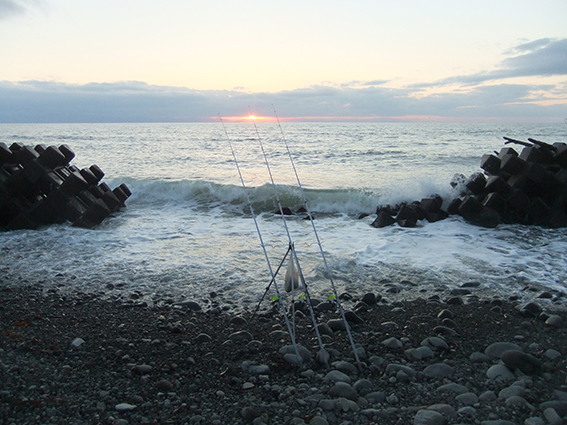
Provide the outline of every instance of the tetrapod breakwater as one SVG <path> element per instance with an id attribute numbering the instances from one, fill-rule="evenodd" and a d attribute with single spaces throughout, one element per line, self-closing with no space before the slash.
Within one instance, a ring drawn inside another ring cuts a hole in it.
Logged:
<path id="1" fill-rule="evenodd" d="M 68 222 L 77 227 L 94 228 L 112 214 L 125 206 L 125 202 L 132 193 L 124 183 L 113 189 L 101 181 L 105 174 L 96 164 L 82 170 L 70 163 L 76 154 L 66 145 L 56 146 L 47 146 L 43 145 L 29 146 L 19 143 L 14 143 L 8 147 L 5 143 L 0 143 L 0 230 L 34 229 L 47 225 Z"/>
<path id="2" fill-rule="evenodd" d="M 377 207 L 377 217 L 372 226 L 379 228 L 397 223 L 403 227 L 415 227 L 419 219 L 435 222 L 456 214 L 461 216 L 469 223 L 491 228 L 503 223 L 514 224 L 535 225 L 552 228 L 567 227 L 567 143 L 555 143 L 551 144 L 530 138 L 526 142 L 505 137 L 505 145 L 500 151 L 483 155 L 480 162 L 481 171 L 467 177 L 461 174 L 455 175 L 450 183 L 457 194 L 453 199 L 444 199 L 437 194 L 414 202 L 392 206 L 388 205 Z M 508 145 L 521 146 L 520 152 L 515 148 Z"/>

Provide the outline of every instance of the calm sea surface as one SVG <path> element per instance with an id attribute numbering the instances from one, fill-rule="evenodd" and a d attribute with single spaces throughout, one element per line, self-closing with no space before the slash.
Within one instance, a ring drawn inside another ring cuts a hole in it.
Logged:
<path id="1" fill-rule="evenodd" d="M 165 299 L 204 301 L 213 290 L 227 300 L 246 305 L 258 302 L 271 277 L 225 132 L 220 123 L 183 124 L 102 124 L 0 125 L 0 142 L 55 145 L 67 144 L 77 155 L 72 163 L 81 168 L 96 164 L 107 174 L 104 179 L 112 188 L 125 182 L 133 193 L 125 209 L 92 231 L 64 225 L 0 233 L 0 284 L 38 282 L 62 291 L 104 292 L 108 296 L 128 298 L 135 291 L 147 302 L 159 302 Z M 531 285 L 567 292 L 567 231 L 507 224 L 491 230 L 472 226 L 457 217 L 411 229 L 394 226 L 378 230 L 370 226 L 377 205 L 414 200 L 436 193 L 451 198 L 450 180 L 455 173 L 469 175 L 479 170 L 480 157 L 504 146 L 503 136 L 524 140 L 530 137 L 551 143 L 567 141 L 567 125 L 562 123 L 538 125 L 403 123 L 287 123 L 281 124 L 311 210 L 316 218 L 315 226 L 339 292 L 363 293 L 369 291 L 385 294 L 392 283 L 400 286 L 402 298 L 453 287 L 472 281 L 481 282 L 480 292 L 495 293 L 506 297 Z M 229 123 L 225 124 L 251 199 L 272 268 L 277 267 L 290 242 L 281 217 L 273 213 L 279 208 L 253 123 Z M 258 128 L 282 204 L 296 210 L 302 205 L 302 196 L 278 124 L 260 123 Z M 325 297 L 332 293 L 312 225 L 297 215 L 286 221 L 308 284 L 314 294 Z M 360 213 L 369 213 L 369 217 L 358 219 Z"/>

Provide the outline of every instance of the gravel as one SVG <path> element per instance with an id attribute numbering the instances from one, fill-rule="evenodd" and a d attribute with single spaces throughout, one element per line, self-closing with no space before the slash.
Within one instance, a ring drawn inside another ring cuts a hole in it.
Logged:
<path id="1" fill-rule="evenodd" d="M 46 290 L 39 285 L 7 286 L 0 289 L 0 423 L 5 424 L 288 424 L 481 424 L 559 424 L 567 421 L 567 337 L 564 304 L 536 298 L 528 309 L 512 301 L 461 297 L 460 303 L 451 295 L 423 299 L 389 302 L 377 294 L 350 294 L 343 303 L 345 310 L 353 310 L 351 332 L 361 364 L 356 362 L 346 331 L 334 325 L 341 316 L 333 306 L 316 310 L 318 324 L 332 322 L 321 335 L 327 356 L 317 356 L 320 346 L 309 315 L 298 313 L 295 319 L 299 358 L 293 348 L 280 310 L 265 305 L 247 326 L 252 312 L 208 309 L 196 303 L 160 305 L 134 304 L 108 300 L 96 294 L 63 294 L 54 289 Z M 329 367 L 316 360 L 329 358 Z"/>

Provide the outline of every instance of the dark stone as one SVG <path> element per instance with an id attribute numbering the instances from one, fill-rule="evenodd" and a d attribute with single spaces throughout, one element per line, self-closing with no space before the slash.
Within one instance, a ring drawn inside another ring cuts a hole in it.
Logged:
<path id="1" fill-rule="evenodd" d="M 281 214 L 283 211 L 283 215 L 293 215 L 293 213 L 291 209 L 287 207 L 282 207 L 280 212 L 279 210 L 274 213 L 275 214 Z"/>
<path id="2" fill-rule="evenodd" d="M 521 307 L 520 312 L 521 315 L 525 317 L 536 317 L 540 315 L 542 311 L 543 311 L 541 306 L 536 303 L 532 302 L 531 302 Z"/>
<path id="3" fill-rule="evenodd" d="M 453 313 L 449 310 L 445 309 L 438 313 L 437 318 L 441 320 L 446 319 L 452 319 L 453 317 Z"/>
<path id="4" fill-rule="evenodd" d="M 513 350 L 509 350 L 501 354 L 500 358 L 509 369 L 514 370 L 518 369 L 522 372 L 529 375 L 537 375 L 541 373 L 541 363 L 538 359 L 531 355 L 520 351 Z"/>
<path id="5" fill-rule="evenodd" d="M 449 298 L 446 302 L 446 304 L 451 305 L 462 305 L 464 304 L 463 300 L 459 297 L 451 297 L 453 298 Z"/>
<path id="6" fill-rule="evenodd" d="M 462 288 L 473 288 L 478 287 L 480 286 L 480 282 L 466 282 L 461 285 Z"/>
<path id="7" fill-rule="evenodd" d="M 364 320 L 358 316 L 355 312 L 351 311 L 346 311 L 344 312 L 346 320 L 351 323 L 357 324 L 361 324 L 364 323 Z"/>
<path id="8" fill-rule="evenodd" d="M 443 335 L 448 336 L 455 336 L 458 334 L 457 333 L 454 329 L 444 326 L 436 326 L 433 330 L 434 333 Z"/>
<path id="9" fill-rule="evenodd" d="M 558 415 L 562 417 L 567 416 L 567 401 L 561 400 L 554 400 L 552 401 L 547 401 L 543 403 L 540 405 L 540 409 L 543 411 L 547 409 L 548 408 L 552 408 L 556 411 Z"/>
<path id="10" fill-rule="evenodd" d="M 376 294 L 372 293 L 367 293 L 362 297 L 361 301 L 362 301 L 368 305 L 374 305 L 377 303 L 377 299 Z"/>
<path id="11" fill-rule="evenodd" d="M 346 331 L 345 321 L 338 319 L 328 320 L 327 324 L 332 331 Z"/>

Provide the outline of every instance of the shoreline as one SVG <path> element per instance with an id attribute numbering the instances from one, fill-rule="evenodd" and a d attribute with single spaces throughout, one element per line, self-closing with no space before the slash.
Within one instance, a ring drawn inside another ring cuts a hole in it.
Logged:
<path id="1" fill-rule="evenodd" d="M 357 371 L 345 331 L 332 331 L 321 337 L 331 357 L 331 370 L 313 360 L 318 349 L 310 317 L 297 313 L 297 342 L 307 348 L 312 357 L 300 367 L 287 363 L 278 351 L 291 343 L 282 316 L 265 302 L 249 328 L 245 327 L 250 311 L 242 315 L 232 310 L 212 309 L 195 311 L 193 304 L 149 306 L 101 299 L 97 294 L 66 294 L 29 285 L 0 287 L 0 422 L 8 424 L 57 423 L 89 424 L 181 423 L 212 424 L 370 424 L 465 424 L 469 423 L 520 424 L 552 423 L 549 418 L 567 416 L 567 336 L 564 298 L 556 293 L 554 301 L 532 297 L 545 314 L 559 317 L 553 326 L 541 319 L 519 311 L 520 302 L 458 295 L 443 299 L 435 295 L 413 300 L 371 303 L 354 310 L 361 323 L 350 323 L 354 342 L 360 344 L 362 369 Z M 505 367 L 512 376 L 503 380 L 488 377 L 487 372 L 502 361 L 485 353 L 488 346 L 502 342 L 516 344 L 533 364 L 535 371 L 525 365 Z M 338 311 L 318 312 L 318 324 L 339 318 Z M 362 297 L 352 293 L 352 300 L 342 302 L 345 310 L 354 309 Z M 430 345 L 440 337 L 447 346 Z"/>

